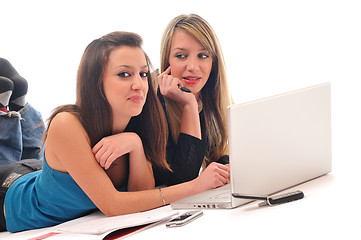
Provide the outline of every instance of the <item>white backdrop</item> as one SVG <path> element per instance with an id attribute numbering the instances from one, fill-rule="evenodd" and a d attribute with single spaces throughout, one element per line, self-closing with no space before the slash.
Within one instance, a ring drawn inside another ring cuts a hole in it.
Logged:
<path id="1" fill-rule="evenodd" d="M 323 82 L 330 81 L 332 85 L 333 143 L 334 170 L 353 168 L 360 159 L 360 129 L 361 118 L 360 109 L 361 97 L 359 93 L 361 76 L 361 5 L 358 1 L 342 0 L 305 0 L 301 1 L 279 0 L 228 1 L 194 0 L 172 1 L 168 0 L 108 1 L 80 1 L 0 0 L 0 56 L 8 59 L 29 83 L 28 101 L 41 112 L 45 120 L 49 115 L 51 110 L 60 104 L 75 103 L 75 77 L 80 58 L 85 48 L 92 40 L 112 31 L 119 30 L 134 31 L 144 38 L 144 49 L 149 55 L 155 67 L 159 67 L 159 48 L 161 34 L 167 23 L 175 16 L 184 13 L 196 13 L 202 16 L 213 26 L 220 40 L 225 57 L 233 97 L 237 103 L 255 99 Z"/>

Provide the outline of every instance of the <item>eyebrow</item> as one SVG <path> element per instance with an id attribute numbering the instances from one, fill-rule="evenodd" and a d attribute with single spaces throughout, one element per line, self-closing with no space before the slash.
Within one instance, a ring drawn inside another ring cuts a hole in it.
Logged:
<path id="1" fill-rule="evenodd" d="M 120 66 L 115 66 L 115 68 L 120 68 L 124 67 L 125 68 L 129 68 L 133 69 L 135 67 L 128 65 L 118 65 Z M 148 65 L 145 65 L 141 67 L 139 68 L 142 69 L 148 68 Z"/>
<path id="2" fill-rule="evenodd" d="M 171 49 L 171 51 L 187 51 L 190 49 L 180 47 L 176 47 L 176 48 Z M 205 48 L 201 48 L 203 49 L 198 49 L 198 51 L 209 51 Z"/>

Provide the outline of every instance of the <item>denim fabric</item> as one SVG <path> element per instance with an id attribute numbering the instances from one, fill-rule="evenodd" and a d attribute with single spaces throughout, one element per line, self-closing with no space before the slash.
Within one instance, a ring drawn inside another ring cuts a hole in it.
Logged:
<path id="1" fill-rule="evenodd" d="M 14 163 L 22 159 L 26 159 L 33 158 L 40 159 L 41 155 L 40 153 L 42 145 L 42 138 L 44 131 L 44 123 L 41 114 L 28 103 L 26 106 L 17 112 L 11 112 L 7 113 L 0 111 L 0 165 L 4 165 Z"/>

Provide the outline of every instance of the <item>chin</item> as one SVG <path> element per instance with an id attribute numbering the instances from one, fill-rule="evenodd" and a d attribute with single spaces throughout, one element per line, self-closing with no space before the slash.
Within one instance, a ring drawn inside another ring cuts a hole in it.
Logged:
<path id="1" fill-rule="evenodd" d="M 201 90 L 202 89 L 198 89 L 197 87 L 197 89 L 190 87 L 189 88 L 192 92 L 195 96 L 196 95 L 200 94 Z"/>
<path id="2" fill-rule="evenodd" d="M 135 117 L 141 114 L 142 110 L 143 109 L 139 109 L 141 110 L 133 111 L 131 115 L 133 116 L 131 117 Z"/>

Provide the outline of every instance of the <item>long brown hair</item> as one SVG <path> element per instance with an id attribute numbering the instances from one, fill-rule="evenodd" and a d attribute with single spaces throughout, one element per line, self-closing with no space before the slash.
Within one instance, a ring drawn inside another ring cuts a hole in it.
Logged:
<path id="1" fill-rule="evenodd" d="M 228 154 L 227 116 L 226 109 L 233 101 L 229 91 L 223 54 L 218 40 L 214 31 L 207 21 L 195 14 L 188 15 L 180 15 L 171 20 L 165 30 L 162 37 L 160 58 L 161 72 L 165 71 L 169 65 L 169 57 L 171 44 L 174 33 L 177 29 L 181 29 L 187 32 L 197 39 L 207 51 L 211 54 L 213 59 L 211 72 L 207 82 L 201 91 L 200 98 L 203 104 L 203 108 L 207 132 L 205 137 L 209 143 L 209 148 L 207 152 L 202 167 L 206 167 L 210 162 L 218 160 L 222 156 Z M 181 116 L 182 112 L 182 106 L 174 101 L 169 99 L 165 99 L 168 118 L 173 140 L 177 142 L 179 134 Z"/>
<path id="2" fill-rule="evenodd" d="M 63 112 L 70 112 L 77 116 L 84 126 L 89 137 L 92 147 L 103 138 L 112 134 L 113 119 L 110 105 L 105 96 L 103 85 L 104 74 L 110 53 L 116 48 L 123 46 L 137 47 L 141 48 L 142 42 L 142 38 L 138 35 L 134 33 L 117 31 L 108 34 L 91 42 L 87 47 L 84 52 L 78 69 L 76 91 L 76 103 L 73 105 L 66 105 L 56 108 L 53 112 L 48 121 L 48 128 L 56 114 Z M 148 76 L 148 94 L 142 111 L 138 116 L 132 117 L 124 131 L 137 133 L 142 140 L 145 154 L 148 160 L 153 164 L 169 169 L 165 157 L 167 134 L 167 128 L 165 116 L 154 89 L 154 81 L 150 72 L 152 66 L 146 53 L 144 52 L 149 69 Z"/>

